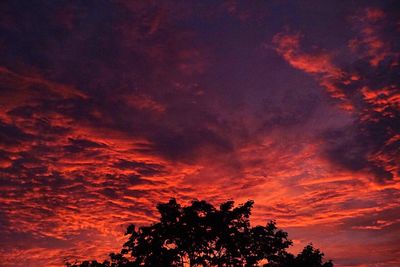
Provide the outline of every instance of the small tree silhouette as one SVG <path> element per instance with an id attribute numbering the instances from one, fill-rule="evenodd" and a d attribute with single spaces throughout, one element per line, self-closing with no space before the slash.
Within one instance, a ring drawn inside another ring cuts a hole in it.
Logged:
<path id="1" fill-rule="evenodd" d="M 251 266 L 278 267 L 334 267 L 331 261 L 323 263 L 323 253 L 309 245 L 296 257 L 285 250 L 293 244 L 287 237 L 287 233 L 277 228 L 274 221 L 269 222 L 266 226 L 259 226 L 251 227 L 249 219 L 254 202 L 249 201 L 234 208 L 234 201 L 225 202 L 217 209 L 205 201 L 193 201 L 190 206 L 183 207 L 172 198 L 168 203 L 157 204 L 157 208 L 161 216 L 159 222 L 149 226 L 144 226 L 137 229 L 132 224 L 128 227 L 126 233 L 130 237 L 124 245 L 120 253 L 110 253 L 110 259 L 101 263 L 94 261 L 86 261 L 79 263 L 67 263 L 66 266 L 73 267 L 119 267 L 152 266 Z"/>

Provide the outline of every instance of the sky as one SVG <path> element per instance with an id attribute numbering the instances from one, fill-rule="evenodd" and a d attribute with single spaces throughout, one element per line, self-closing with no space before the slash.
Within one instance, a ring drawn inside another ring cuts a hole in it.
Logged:
<path id="1" fill-rule="evenodd" d="M 238 204 L 250 199 L 256 203 L 250 220 L 254 225 L 276 220 L 278 226 L 288 232 L 294 243 L 294 254 L 311 242 L 339 267 L 399 267 L 400 260 L 400 7 L 397 1 L 286 1 L 117 1 L 14 1 L 3 0 L 0 6 L 0 266 L 62 266 L 65 259 L 104 259 L 110 251 L 119 251 L 125 239 L 123 234 L 127 224 L 146 225 L 157 220 L 156 204 L 174 197 L 184 205 L 197 198 L 217 205 L 231 198 Z"/>

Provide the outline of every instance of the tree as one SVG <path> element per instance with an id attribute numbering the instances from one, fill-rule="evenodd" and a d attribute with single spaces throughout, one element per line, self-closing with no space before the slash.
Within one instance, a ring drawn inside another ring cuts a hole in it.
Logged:
<path id="1" fill-rule="evenodd" d="M 249 219 L 254 202 L 249 201 L 234 208 L 234 201 L 222 203 L 218 209 L 205 201 L 193 201 L 190 206 L 183 207 L 173 199 L 168 202 L 156 205 L 160 215 L 160 222 L 147 226 L 143 226 L 137 229 L 133 224 L 128 227 L 126 233 L 129 237 L 120 253 L 112 253 L 109 260 L 100 263 L 96 261 L 86 261 L 79 263 L 66 263 L 70 267 L 119 267 L 152 266 L 252 266 L 279 267 L 334 267 L 330 261 L 323 263 L 324 254 L 310 245 L 306 246 L 302 252 L 295 256 L 285 250 L 293 244 L 288 238 L 288 234 L 276 227 L 276 223 L 272 221 L 263 226 L 251 227 Z"/>

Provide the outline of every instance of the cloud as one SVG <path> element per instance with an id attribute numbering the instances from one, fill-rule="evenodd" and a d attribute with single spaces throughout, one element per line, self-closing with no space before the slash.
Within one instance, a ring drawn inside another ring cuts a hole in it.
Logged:
<path id="1" fill-rule="evenodd" d="M 287 61 L 294 67 L 309 73 L 321 74 L 325 74 L 331 76 L 340 76 L 341 72 L 339 68 L 335 67 L 332 63 L 332 56 L 326 53 L 317 53 L 319 54 L 305 53 L 300 51 L 300 41 L 301 37 L 300 33 L 292 34 L 279 33 L 274 36 L 273 41 L 277 46 L 276 48 L 277 52 L 283 56 L 286 61 Z"/>
<path id="2" fill-rule="evenodd" d="M 392 56 L 390 41 L 388 42 L 383 34 L 384 30 L 388 23 L 385 12 L 378 8 L 365 8 L 352 18 L 354 27 L 359 32 L 359 36 L 348 41 L 348 47 L 354 52 L 360 54 L 368 60 L 370 65 L 377 66 L 387 57 Z"/>
<path id="3" fill-rule="evenodd" d="M 298 241 L 295 251 L 310 240 L 341 264 L 358 263 L 363 260 L 348 253 L 368 241 L 372 246 L 382 244 L 381 256 L 375 255 L 371 262 L 387 262 L 392 260 L 384 250 L 394 246 L 396 240 L 387 235 L 377 242 L 371 236 L 399 228 L 395 214 L 398 196 L 398 79 L 397 48 L 390 36 L 393 29 L 391 12 L 361 9 L 350 15 L 348 21 L 352 27 L 331 30 L 342 33 L 348 39 L 330 36 L 327 40 L 337 41 L 324 50 L 313 44 L 309 36 L 327 30 L 301 17 L 315 5 L 262 3 L 252 6 L 233 1 L 225 3 L 189 2 L 117 2 L 30 4 L 9 2 L 3 5 L 0 27 L 5 37 L 1 44 L 0 75 L 0 231 L 5 241 L 0 241 L 0 260 L 7 266 L 60 266 L 63 259 L 105 258 L 110 251 L 117 251 L 124 240 L 123 233 L 128 223 L 149 224 L 157 219 L 155 203 L 174 197 L 185 203 L 197 198 L 217 204 L 233 197 L 238 203 L 254 198 L 256 205 L 251 222 L 263 224 L 273 218 Z M 331 6 L 319 5 L 313 16 L 321 21 L 328 21 L 324 15 L 332 11 Z M 348 10 L 339 5 L 331 24 L 339 23 Z M 276 33 L 287 23 L 300 26 L 298 31 Z M 274 49 L 262 49 L 266 37 L 274 42 Z M 383 40 L 384 46 L 373 45 L 375 38 Z M 290 16 L 294 9 L 299 16 Z M 372 26 L 372 32 L 362 30 Z"/>
<path id="4" fill-rule="evenodd" d="M 390 27 L 392 22 L 382 10 L 369 8 L 362 11 L 354 18 L 355 24 L 361 23 L 363 27 L 355 27 L 358 32 L 357 40 L 366 46 L 366 51 L 357 51 L 351 46 L 352 57 L 358 57 L 357 61 L 344 63 L 339 67 L 333 57 L 334 53 L 328 54 L 324 52 L 304 52 L 300 42 L 300 34 L 280 33 L 274 36 L 273 41 L 276 45 L 276 51 L 288 62 L 294 67 L 314 76 L 333 98 L 339 99 L 343 107 L 351 112 L 355 119 L 353 125 L 324 133 L 322 137 L 326 143 L 326 156 L 333 162 L 353 171 L 365 171 L 373 174 L 378 181 L 382 182 L 391 180 L 399 175 L 399 166 L 396 162 L 398 146 L 396 142 L 399 130 L 395 122 L 399 120 L 399 107 L 398 102 L 399 91 L 393 78 L 398 76 L 398 52 L 389 50 L 390 44 L 379 38 L 380 34 L 384 34 L 384 29 Z M 384 17 L 388 20 L 378 28 L 374 26 L 373 30 L 365 30 L 365 24 L 376 23 L 380 22 Z M 351 43 L 357 39 L 351 39 Z"/>

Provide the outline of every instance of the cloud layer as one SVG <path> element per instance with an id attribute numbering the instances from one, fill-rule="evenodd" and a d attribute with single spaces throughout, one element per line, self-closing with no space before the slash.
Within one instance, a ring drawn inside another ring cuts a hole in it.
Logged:
<path id="1" fill-rule="evenodd" d="M 127 223 L 148 224 L 157 219 L 155 204 L 173 197 L 184 203 L 196 198 L 217 203 L 231 198 L 240 203 L 248 199 L 256 200 L 253 224 L 275 219 L 294 241 L 296 251 L 311 241 L 339 266 L 399 266 L 400 206 L 399 164 L 400 158 L 399 22 L 395 2 L 344 5 L 332 2 L 283 3 L 199 2 L 158 2 L 104 1 L 31 3 L 10 1 L 1 4 L 0 85 L 0 261 L 6 266 L 60 266 L 64 259 L 103 258 L 111 251 L 117 251 L 124 240 L 123 233 Z"/>

